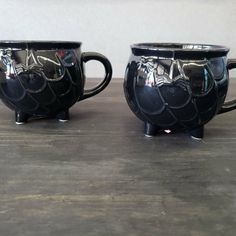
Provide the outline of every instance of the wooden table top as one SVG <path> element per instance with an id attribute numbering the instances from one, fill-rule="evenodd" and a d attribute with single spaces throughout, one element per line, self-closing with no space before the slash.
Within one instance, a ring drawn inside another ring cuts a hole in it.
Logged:
<path id="1" fill-rule="evenodd" d="M 143 124 L 133 114 L 129 109 L 125 101 L 122 88 L 122 80 L 114 79 L 108 88 L 97 96 L 74 105 L 71 110 L 71 120 L 66 123 L 60 123 L 53 119 L 33 121 L 21 126 L 15 125 L 13 112 L 0 103 L 0 235 L 5 236 L 18 235 L 31 236 L 42 235 L 69 236 L 73 235 L 90 236 L 127 236 L 178 235 L 183 236 L 224 235 L 236 235 L 236 115 L 235 111 L 215 117 L 210 123 L 205 126 L 205 138 L 202 142 L 193 141 L 188 135 L 183 133 L 157 136 L 153 138 L 146 138 L 143 134 Z M 230 97 L 236 96 L 236 83 L 232 82 L 230 89 Z"/>

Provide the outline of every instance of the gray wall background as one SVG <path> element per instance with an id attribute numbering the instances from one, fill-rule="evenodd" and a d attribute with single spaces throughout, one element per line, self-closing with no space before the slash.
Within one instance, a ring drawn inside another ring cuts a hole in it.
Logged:
<path id="1" fill-rule="evenodd" d="M 88 0 L 84 1 L 80 0 L 14 0 L 8 1 L 0 0 L 0 12 L 1 40 L 11 39 L 18 40 L 70 40 L 83 42 L 82 51 L 95 51 L 100 52 L 107 56 L 111 61 L 113 65 L 115 77 L 123 77 L 130 52 L 129 45 L 136 42 L 186 42 L 220 44 L 225 45 L 231 48 L 229 57 L 236 57 L 236 0 L 126 0 Z M 103 68 L 97 63 L 88 63 L 87 70 L 88 75 L 98 77 L 103 74 Z"/>

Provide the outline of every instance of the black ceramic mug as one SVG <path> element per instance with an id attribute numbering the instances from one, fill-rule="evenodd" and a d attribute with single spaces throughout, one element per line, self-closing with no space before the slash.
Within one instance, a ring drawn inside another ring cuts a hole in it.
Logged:
<path id="1" fill-rule="evenodd" d="M 67 121 L 69 118 L 69 109 L 73 104 L 77 102 L 95 95 L 102 91 L 109 83 L 112 77 L 112 68 L 108 59 L 102 55 L 94 52 L 89 52 L 81 53 L 81 43 L 77 42 L 26 41 L 22 42 L 16 41 L 0 41 L 0 97 L 4 103 L 16 113 L 16 123 L 19 124 L 25 123 L 30 117 L 55 117 L 62 121 Z M 105 69 L 105 77 L 100 84 L 93 88 L 88 90 L 84 89 L 85 84 L 84 63 L 92 60 L 96 60 L 102 63 Z"/>
<path id="2" fill-rule="evenodd" d="M 236 68 L 236 60 L 227 60 L 228 48 L 222 46 L 195 44 L 148 43 L 136 44 L 131 46 L 132 52 L 126 71 L 124 85 L 124 90 L 127 102 L 132 111 L 145 123 L 145 135 L 151 136 L 163 131 L 169 132 L 173 131 L 186 130 L 195 138 L 202 138 L 205 124 L 213 118 L 217 114 L 227 112 L 236 108 L 236 100 L 225 102 L 228 86 L 228 71 L 233 68 Z"/>

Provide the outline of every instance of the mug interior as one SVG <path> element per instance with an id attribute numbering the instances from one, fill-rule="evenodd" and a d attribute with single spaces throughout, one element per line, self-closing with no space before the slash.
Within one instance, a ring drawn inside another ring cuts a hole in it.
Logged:
<path id="1" fill-rule="evenodd" d="M 2 49 L 21 50 L 29 49 L 40 50 L 48 50 L 67 49 L 75 49 L 80 47 L 82 43 L 78 42 L 68 41 L 11 41 L 13 40 L 7 41 L 0 41 L 0 50 Z"/>

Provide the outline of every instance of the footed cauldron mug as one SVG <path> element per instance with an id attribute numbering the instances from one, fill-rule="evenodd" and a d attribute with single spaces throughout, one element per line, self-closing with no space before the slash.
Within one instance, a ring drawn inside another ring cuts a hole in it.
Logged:
<path id="1" fill-rule="evenodd" d="M 223 46 L 195 44 L 150 43 L 136 44 L 131 46 L 132 52 L 126 71 L 124 83 L 124 92 L 129 106 L 136 116 L 145 122 L 145 135 L 150 136 L 156 135 L 159 132 L 174 132 L 184 130 L 188 131 L 193 138 L 202 138 L 204 131 L 204 125 L 212 119 L 217 114 L 230 111 L 236 108 L 236 100 L 225 102 L 228 86 L 228 70 L 236 67 L 236 60 L 227 60 L 226 56 L 230 50 Z"/>
<path id="2" fill-rule="evenodd" d="M 0 97 L 4 104 L 15 111 L 17 124 L 25 123 L 30 117 L 55 117 L 61 121 L 67 121 L 69 118 L 69 108 L 77 102 L 95 95 L 102 91 L 110 82 L 112 75 L 112 68 L 110 63 L 107 58 L 100 54 L 92 52 L 81 53 L 81 43 L 77 42 L 29 41 L 0 41 Z M 88 90 L 84 89 L 85 84 L 84 63 L 90 60 L 96 60 L 102 63 L 105 69 L 105 77 L 100 84 L 93 88 Z"/>

